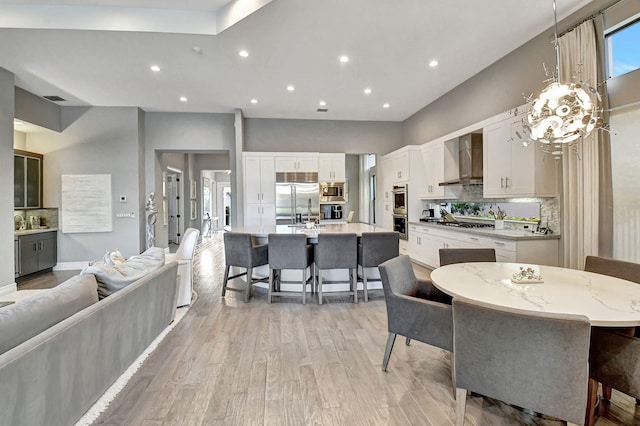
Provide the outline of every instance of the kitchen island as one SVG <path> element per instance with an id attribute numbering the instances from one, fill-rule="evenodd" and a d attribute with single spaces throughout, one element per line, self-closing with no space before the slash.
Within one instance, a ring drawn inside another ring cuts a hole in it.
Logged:
<path id="1" fill-rule="evenodd" d="M 389 232 L 387 228 L 360 223 L 337 223 L 332 224 L 322 224 L 309 229 L 304 225 L 279 225 L 263 227 L 231 227 L 229 232 L 237 232 L 248 233 L 255 237 L 259 243 L 266 244 L 270 233 L 285 234 L 294 234 L 303 233 L 307 235 L 308 241 L 312 244 L 317 244 L 319 233 L 354 233 L 361 237 L 363 232 Z M 327 270 L 322 272 L 324 281 L 337 281 L 341 283 L 323 284 L 323 292 L 340 291 L 349 290 L 347 270 Z M 367 268 L 367 279 L 373 281 L 368 284 L 369 289 L 382 288 L 379 279 L 379 272 L 373 268 Z M 301 281 L 301 271 L 285 271 L 283 273 L 283 281 Z M 283 282 L 281 287 L 283 291 L 302 291 L 301 284 Z M 254 268 L 253 276 L 257 278 L 267 277 L 269 273 L 268 265 L 262 267 Z M 255 285 L 266 288 L 267 284 L 259 283 Z M 360 282 L 358 289 L 363 288 Z"/>

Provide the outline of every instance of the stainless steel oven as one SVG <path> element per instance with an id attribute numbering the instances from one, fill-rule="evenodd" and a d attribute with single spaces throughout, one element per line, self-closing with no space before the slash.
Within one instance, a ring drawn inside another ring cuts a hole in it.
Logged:
<path id="1" fill-rule="evenodd" d="M 407 229 L 408 231 L 407 224 L 407 215 L 399 215 L 393 214 L 393 230 L 399 233 L 399 238 L 406 240 L 408 239 Z"/>
<path id="2" fill-rule="evenodd" d="M 399 186 L 394 186 L 392 191 L 394 204 L 393 207 L 393 215 L 407 215 L 408 191 L 407 185 L 397 185 Z"/>
<path id="3" fill-rule="evenodd" d="M 320 202 L 347 202 L 347 186 L 346 182 L 320 182 Z"/>

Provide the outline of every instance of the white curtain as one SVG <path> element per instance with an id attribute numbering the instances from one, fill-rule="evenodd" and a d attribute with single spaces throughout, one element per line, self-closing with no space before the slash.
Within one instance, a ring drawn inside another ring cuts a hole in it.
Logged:
<path id="1" fill-rule="evenodd" d="M 599 166 L 600 155 L 598 147 L 599 141 L 598 131 L 594 131 L 588 137 L 579 139 L 575 142 L 563 147 L 563 220 L 564 266 L 575 269 L 583 269 L 586 255 L 598 255 L 599 237 Z M 592 87 L 597 87 L 597 71 L 598 63 L 594 22 L 590 20 L 583 23 L 559 39 L 560 51 L 560 83 L 585 83 Z M 592 94 L 593 101 L 597 102 L 596 96 Z"/>

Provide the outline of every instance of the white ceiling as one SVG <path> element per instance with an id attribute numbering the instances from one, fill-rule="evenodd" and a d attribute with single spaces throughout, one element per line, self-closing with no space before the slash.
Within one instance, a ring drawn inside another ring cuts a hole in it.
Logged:
<path id="1" fill-rule="evenodd" d="M 321 0 L 186 0 L 66 0 L 63 7 L 56 1 L 0 0 L 0 66 L 16 74 L 16 85 L 37 95 L 59 95 L 67 100 L 60 105 L 133 106 L 152 111 L 215 112 L 228 113 L 239 107 L 246 117 L 357 120 L 401 121 L 554 24 L 551 0 Z M 240 3 L 251 3 L 245 17 L 229 27 L 220 24 L 221 12 L 236 14 Z M 559 20 L 587 4 L 592 0 L 558 0 Z M 62 24 L 67 28 L 86 28 L 86 22 L 95 22 L 98 28 L 127 25 L 127 31 L 49 29 Z M 193 34 L 208 20 L 219 22 L 210 34 Z M 320 100 L 326 101 L 327 113 L 316 112 Z M 344 65 L 337 59 L 345 53 L 351 60 Z M 149 68 L 154 63 L 163 69 L 153 74 Z M 441 64 L 433 69 L 427 64 L 434 58 Z M 250 53 L 247 59 L 237 55 L 242 48 Z M 372 89 L 370 96 L 362 93 L 366 86 Z M 295 85 L 295 92 L 285 90 L 288 84 Z M 179 96 L 187 96 L 188 102 L 179 102 Z M 201 47 L 201 53 L 193 52 L 193 46 Z M 541 63 L 540 78 L 545 79 Z M 171 15 L 173 22 L 162 20 Z"/>

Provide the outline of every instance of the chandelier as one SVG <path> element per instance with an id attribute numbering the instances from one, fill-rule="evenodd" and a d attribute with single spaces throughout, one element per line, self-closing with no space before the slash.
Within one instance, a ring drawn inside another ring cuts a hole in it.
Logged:
<path id="1" fill-rule="evenodd" d="M 556 1 L 553 0 L 554 20 L 554 43 L 556 58 L 556 68 L 549 84 L 532 103 L 527 119 L 531 140 L 554 145 L 553 154 L 556 155 L 561 144 L 571 142 L 581 137 L 585 137 L 601 124 L 601 120 L 597 115 L 596 107 L 584 87 L 599 97 L 597 91 L 584 84 L 564 83 L 560 82 L 560 59 L 557 26 Z"/>

